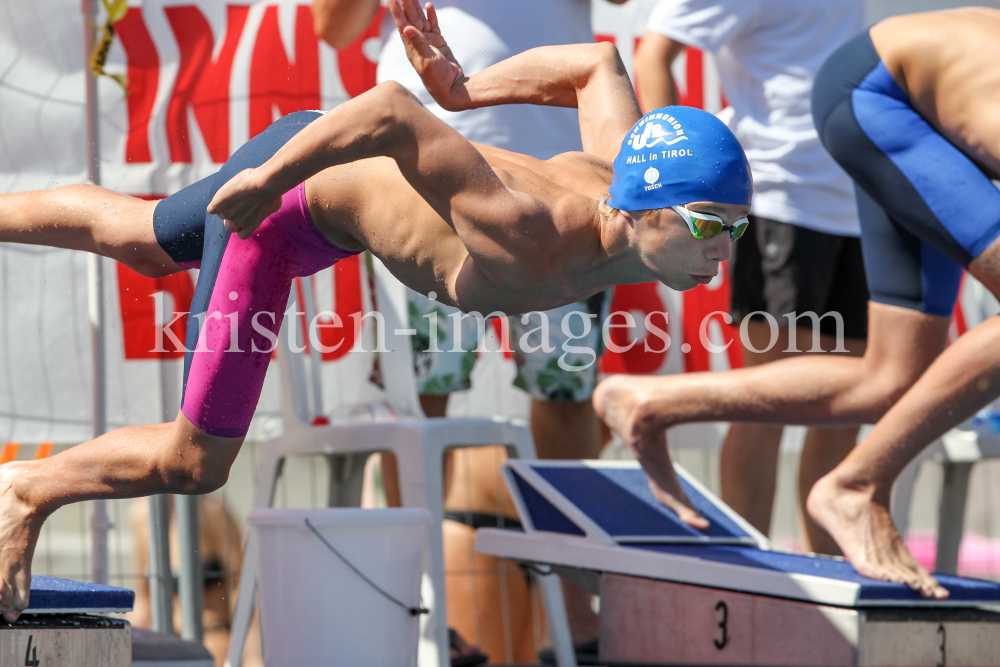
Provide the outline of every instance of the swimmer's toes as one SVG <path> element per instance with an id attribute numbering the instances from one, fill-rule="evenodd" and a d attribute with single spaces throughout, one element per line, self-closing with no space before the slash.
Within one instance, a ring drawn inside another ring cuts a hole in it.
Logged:
<path id="1" fill-rule="evenodd" d="M 709 521 L 703 517 L 698 515 L 692 520 L 686 522 L 691 526 L 703 531 L 708 529 L 710 525 Z"/>
<path id="2" fill-rule="evenodd" d="M 935 599 L 945 599 L 950 596 L 950 592 L 941 585 L 936 578 L 935 578 L 921 568 L 920 584 L 919 591 L 923 597 Z"/>
<path id="3" fill-rule="evenodd" d="M 883 581 L 898 582 L 898 579 L 893 579 L 890 572 L 883 568 L 872 566 L 867 560 L 861 560 L 849 559 L 849 561 L 859 575 L 864 577 Z"/>
<path id="4" fill-rule="evenodd" d="M 924 594 L 927 589 L 926 582 L 919 576 L 913 573 L 906 573 L 902 578 L 902 582 L 906 584 L 912 590 Z"/>
<path id="5" fill-rule="evenodd" d="M 875 579 L 897 584 L 902 584 L 913 590 L 919 590 L 919 582 L 908 573 L 900 568 L 888 566 L 883 566 L 873 571 L 873 574 L 864 575 Z"/>

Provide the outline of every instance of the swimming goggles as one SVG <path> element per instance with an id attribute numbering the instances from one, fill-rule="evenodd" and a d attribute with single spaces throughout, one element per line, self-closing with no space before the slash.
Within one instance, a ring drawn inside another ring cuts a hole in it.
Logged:
<path id="1" fill-rule="evenodd" d="M 671 206 L 670 208 L 679 214 L 687 224 L 693 236 L 698 239 L 706 239 L 714 237 L 727 230 L 729 231 L 731 240 L 739 239 L 747 229 L 749 222 L 747 217 L 740 218 L 732 225 L 726 225 L 722 219 L 714 215 L 692 211 L 683 206 Z"/>

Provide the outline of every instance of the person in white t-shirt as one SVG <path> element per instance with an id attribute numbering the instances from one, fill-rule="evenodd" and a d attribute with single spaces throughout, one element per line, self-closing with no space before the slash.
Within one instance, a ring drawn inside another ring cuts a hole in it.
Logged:
<path id="1" fill-rule="evenodd" d="M 518 349 L 523 336 L 540 325 L 535 318 L 527 325 L 516 316 L 507 320 L 518 373 L 514 384 L 531 394 L 531 426 L 539 458 L 597 458 L 603 445 L 600 424 L 590 401 L 598 377 L 597 359 L 603 351 L 599 323 L 591 327 L 589 336 L 574 343 L 588 352 L 573 352 L 558 363 L 564 352 L 558 339 L 552 349 Z M 539 46 L 593 42 L 590 0 L 435 0 L 434 5 L 442 33 L 468 76 L 513 55 Z M 441 108 L 429 94 L 409 61 L 393 20 L 386 13 L 381 27 L 382 47 L 378 60 L 377 81 L 399 81 L 436 115 L 470 140 L 546 160 L 559 153 L 582 150 L 577 110 L 513 104 L 451 113 Z M 446 521 L 444 527 L 446 564 L 450 569 L 498 572 L 506 566 L 491 558 L 472 552 L 476 527 L 516 524 L 516 511 L 499 481 L 498 466 L 506 455 L 500 447 L 450 452 L 446 468 L 449 473 L 445 499 Z M 459 311 L 407 289 L 416 375 L 422 408 L 428 417 L 444 416 L 451 393 L 469 388 L 477 357 L 478 329 L 474 318 L 463 318 L 458 328 L 449 317 Z M 500 605 L 497 585 L 484 576 L 478 584 L 466 583 L 457 576 L 449 585 L 450 624 L 474 640 L 495 660 L 506 652 L 508 630 L 513 632 L 515 645 L 531 644 L 518 638 L 533 636 L 527 588 L 511 588 L 520 577 L 508 573 L 506 596 L 515 627 L 505 630 L 501 623 L 483 622 L 485 610 L 495 613 Z M 379 0 L 313 0 L 316 32 L 334 48 L 344 48 L 361 34 L 378 13 Z M 587 592 L 568 584 L 564 589 L 574 642 L 592 649 L 598 629 Z M 601 293 L 590 299 L 547 312 L 550 333 L 557 340 L 563 332 L 562 319 L 574 312 L 603 321 L 610 306 L 611 293 Z M 389 502 L 396 496 L 394 461 L 382 458 Z M 429 351 L 431 314 L 448 326 L 437 326 L 437 352 Z M 519 655 L 516 645 L 513 662 L 533 661 L 534 655 Z M 471 595 L 460 593 L 478 585 L 487 589 Z M 583 370 L 565 371 L 564 366 L 580 366 Z M 618 5 L 627 0 L 607 0 Z"/>
<path id="2" fill-rule="evenodd" d="M 720 113 L 742 144 L 752 167 L 754 187 L 750 232 L 738 241 L 730 266 L 732 290 L 731 314 L 735 325 L 745 324 L 746 336 L 740 336 L 746 366 L 755 366 L 815 348 L 814 327 L 819 329 L 821 349 L 861 356 L 865 350 L 868 294 L 859 238 L 860 233 L 852 182 L 821 145 L 811 117 L 810 96 L 815 73 L 832 52 L 864 27 L 864 1 L 858 0 L 660 0 L 653 9 L 635 59 L 636 81 L 643 111 L 679 102 L 670 64 L 689 46 L 713 53 L 729 108 Z M 722 498 L 765 534 L 770 527 L 782 426 L 733 423 L 721 451 Z M 856 443 L 857 427 L 808 430 L 799 468 L 798 493 L 802 508 L 813 483 L 843 459 Z M 821 527 L 800 511 L 801 541 L 804 550 L 839 555 L 837 545 Z"/>

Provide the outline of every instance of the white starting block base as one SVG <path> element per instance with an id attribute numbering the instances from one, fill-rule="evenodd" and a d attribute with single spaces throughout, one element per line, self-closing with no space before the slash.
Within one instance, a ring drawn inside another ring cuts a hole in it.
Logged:
<path id="1" fill-rule="evenodd" d="M 887 608 L 851 609 L 614 574 L 600 575 L 600 659 L 611 665 L 710 665 L 790 667 L 892 667 L 984 666 L 1000 664 L 1000 613 L 983 609 L 913 608 Z"/>
<path id="2" fill-rule="evenodd" d="M 772 551 L 764 538 L 680 469 L 679 478 L 693 504 L 710 522 L 706 531 L 695 531 L 653 498 L 644 475 L 636 463 L 507 461 L 504 474 L 525 530 L 482 529 L 477 532 L 476 551 L 522 562 L 551 566 L 555 572 L 600 595 L 600 661 L 608 665 L 689 665 L 795 667 L 845 667 L 1000 666 L 1000 584 L 945 575 L 937 577 L 950 594 L 947 600 L 927 600 L 904 585 L 862 578 L 845 560 Z"/>
<path id="3" fill-rule="evenodd" d="M 123 620 L 81 615 L 42 615 L 34 616 L 26 614 L 12 625 L 0 624 L 0 667 L 129 667 L 132 663 L 132 638 L 129 624 Z"/>

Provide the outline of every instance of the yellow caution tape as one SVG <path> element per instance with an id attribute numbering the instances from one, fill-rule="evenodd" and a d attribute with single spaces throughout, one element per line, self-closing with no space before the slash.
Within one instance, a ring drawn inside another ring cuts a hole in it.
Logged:
<path id="1" fill-rule="evenodd" d="M 113 24 L 124 18 L 128 10 L 127 0 L 101 0 L 107 14 L 107 18 L 101 30 L 101 36 L 96 45 L 90 60 L 90 70 L 95 77 L 106 76 L 116 81 L 122 88 L 126 96 L 128 95 L 128 80 L 126 76 L 119 74 L 108 74 L 103 70 L 113 42 L 115 33 Z"/>

